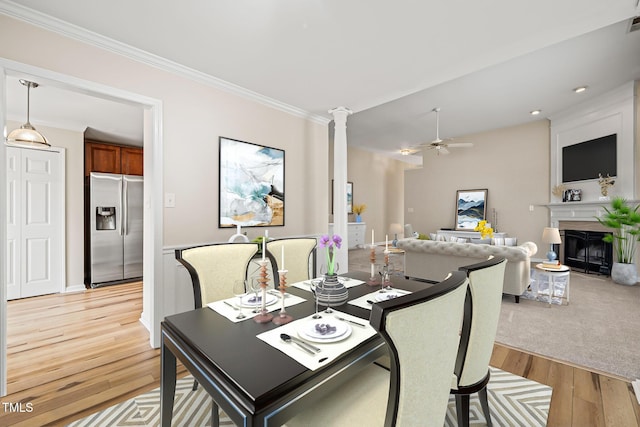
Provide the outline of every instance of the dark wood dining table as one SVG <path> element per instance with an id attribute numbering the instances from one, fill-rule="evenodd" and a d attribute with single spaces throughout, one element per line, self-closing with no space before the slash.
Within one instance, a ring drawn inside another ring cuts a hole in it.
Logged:
<path id="1" fill-rule="evenodd" d="M 272 323 L 257 323 L 250 319 L 235 324 L 208 307 L 166 317 L 161 324 L 161 427 L 171 426 L 176 381 L 176 359 L 178 359 L 237 426 L 280 426 L 305 407 L 338 387 L 366 366 L 387 353 L 386 345 L 381 337 L 377 334 L 346 352 L 330 363 L 315 370 L 308 369 L 286 354 L 257 338 L 258 334 L 279 327 Z M 311 293 L 295 287 L 289 287 L 286 291 L 307 299 L 302 303 L 287 308 L 287 312 L 297 319 L 305 318 L 315 311 L 314 299 Z M 427 283 L 410 280 L 394 275 L 392 281 L 395 288 L 416 291 L 432 285 Z M 346 303 L 333 309 L 369 320 L 370 310 Z M 371 292 L 379 288 L 363 284 L 348 288 L 350 301 Z M 342 276 L 367 281 L 369 273 L 351 272 Z"/>

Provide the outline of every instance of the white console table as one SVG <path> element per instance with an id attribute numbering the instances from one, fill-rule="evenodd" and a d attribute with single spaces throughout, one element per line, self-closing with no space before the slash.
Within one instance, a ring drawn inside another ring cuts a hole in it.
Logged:
<path id="1" fill-rule="evenodd" d="M 366 223 L 362 222 L 348 222 L 348 248 L 351 249 L 361 247 L 365 244 Z M 332 236 L 333 232 L 333 223 L 329 223 L 329 232 Z"/>
<path id="2" fill-rule="evenodd" d="M 449 237 L 455 237 L 471 239 L 481 239 L 481 232 L 467 231 L 441 230 L 438 230 L 437 234 L 445 236 L 448 240 Z M 502 233 L 494 232 L 493 235 L 494 238 L 503 238 L 507 237 L 507 233 Z"/>

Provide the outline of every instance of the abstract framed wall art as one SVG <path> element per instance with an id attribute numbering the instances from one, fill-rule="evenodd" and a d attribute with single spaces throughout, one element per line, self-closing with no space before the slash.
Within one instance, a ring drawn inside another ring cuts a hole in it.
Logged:
<path id="1" fill-rule="evenodd" d="M 475 190 L 457 190 L 456 197 L 456 207 L 455 230 L 473 230 L 478 224 L 482 220 L 486 218 L 486 203 L 488 191 L 487 189 L 479 189 Z"/>
<path id="2" fill-rule="evenodd" d="M 239 225 L 244 227 L 279 226 L 284 226 L 285 202 L 284 174 L 285 154 L 284 150 L 228 138 L 219 137 L 219 228 L 235 227 Z"/>

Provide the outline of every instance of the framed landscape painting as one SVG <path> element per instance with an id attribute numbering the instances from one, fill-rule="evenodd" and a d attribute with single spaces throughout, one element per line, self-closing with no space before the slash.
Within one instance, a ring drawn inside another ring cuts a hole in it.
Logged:
<path id="1" fill-rule="evenodd" d="M 485 219 L 486 215 L 486 204 L 488 189 L 479 189 L 477 190 L 457 190 L 456 199 L 456 207 L 455 230 L 473 230 L 481 220 Z"/>
<path id="2" fill-rule="evenodd" d="M 285 199 L 284 178 L 284 150 L 236 140 L 219 137 L 219 228 L 235 227 L 239 225 L 244 227 L 279 226 L 284 226 Z"/>

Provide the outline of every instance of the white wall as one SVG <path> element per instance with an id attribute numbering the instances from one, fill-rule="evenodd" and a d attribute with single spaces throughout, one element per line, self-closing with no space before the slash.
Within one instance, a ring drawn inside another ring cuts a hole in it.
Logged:
<path id="1" fill-rule="evenodd" d="M 621 87 L 602 96 L 568 110 L 551 118 L 551 159 L 551 187 L 562 183 L 562 147 L 617 133 L 617 175 L 615 184 L 609 191 L 610 197 L 621 196 L 631 200 L 636 196 L 635 181 L 635 134 L 634 121 L 635 89 L 634 82 L 629 82 Z M 598 179 L 591 179 L 564 184 L 569 188 L 582 189 L 582 201 L 597 201 L 601 195 Z M 555 202 L 562 202 L 561 197 L 550 195 L 551 200 Z"/>

